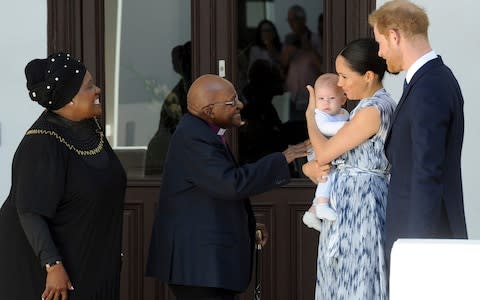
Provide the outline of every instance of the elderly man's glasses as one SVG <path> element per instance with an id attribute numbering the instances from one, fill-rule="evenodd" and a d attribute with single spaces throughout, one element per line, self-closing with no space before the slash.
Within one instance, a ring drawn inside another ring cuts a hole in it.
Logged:
<path id="1" fill-rule="evenodd" d="M 238 103 L 239 102 L 238 95 L 235 95 L 232 100 L 219 102 L 212 103 L 205 106 L 202 109 L 212 106 L 219 105 L 225 105 L 235 107 Z"/>

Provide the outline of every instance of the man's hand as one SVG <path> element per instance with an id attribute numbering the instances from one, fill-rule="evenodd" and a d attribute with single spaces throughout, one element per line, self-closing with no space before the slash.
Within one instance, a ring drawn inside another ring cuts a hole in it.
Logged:
<path id="1" fill-rule="evenodd" d="M 255 231 L 256 244 L 261 245 L 259 246 L 264 247 L 266 244 L 268 240 L 269 235 L 267 230 L 265 224 L 261 223 L 256 223 L 256 233 Z"/>
<path id="2" fill-rule="evenodd" d="M 328 174 L 330 170 L 330 164 L 325 165 L 321 165 L 315 160 L 313 160 L 306 163 L 302 166 L 302 170 L 305 175 L 313 182 L 316 184 L 323 182 L 325 182 L 328 178 Z"/>
<path id="3" fill-rule="evenodd" d="M 288 163 L 291 163 L 294 159 L 302 157 L 305 157 L 307 154 L 307 147 L 305 142 L 304 142 L 294 145 L 289 145 L 287 149 L 286 150 L 282 152 L 286 159 Z"/>
<path id="4" fill-rule="evenodd" d="M 68 300 L 68 290 L 73 290 L 73 286 L 69 279 L 68 275 L 62 264 L 56 264 L 47 269 L 46 285 L 45 289 L 41 296 L 41 299 L 46 300 Z"/>

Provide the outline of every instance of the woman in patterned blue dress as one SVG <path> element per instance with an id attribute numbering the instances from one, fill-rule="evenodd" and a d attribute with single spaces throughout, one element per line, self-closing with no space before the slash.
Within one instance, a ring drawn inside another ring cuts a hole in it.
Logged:
<path id="1" fill-rule="evenodd" d="M 332 180 L 331 204 L 335 209 L 338 216 L 336 221 L 323 221 L 320 232 L 317 265 L 316 300 L 347 299 L 383 300 L 388 298 L 383 235 L 389 173 L 389 164 L 384 154 L 384 144 L 393 113 L 396 104 L 382 86 L 382 81 L 386 67 L 385 61 L 378 56 L 378 44 L 372 39 L 360 39 L 352 42 L 345 47 L 336 58 L 336 70 L 339 76 L 338 86 L 342 87 L 348 99 L 362 99 L 350 115 L 350 121 L 334 136 L 327 140 L 317 129 L 314 119 L 314 107 L 315 99 L 314 90 L 309 86 L 310 99 L 306 114 L 310 140 L 317 156 L 316 161 L 307 163 L 303 168 L 306 175 L 318 183 L 319 166 L 331 163 L 337 170 Z"/>

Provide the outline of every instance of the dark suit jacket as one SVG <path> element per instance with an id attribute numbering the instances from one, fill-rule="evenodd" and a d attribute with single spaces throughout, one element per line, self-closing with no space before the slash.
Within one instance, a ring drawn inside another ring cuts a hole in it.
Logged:
<path id="1" fill-rule="evenodd" d="M 245 290 L 250 282 L 254 244 L 255 221 L 248 196 L 261 193 L 287 183 L 290 178 L 288 164 L 282 153 L 274 153 L 261 159 L 256 163 L 238 166 L 230 152 L 206 122 L 190 114 L 185 114 L 172 137 L 166 160 L 153 229 L 147 266 L 147 274 L 169 284 L 206 287 L 216 287 L 240 292 Z"/>
<path id="2" fill-rule="evenodd" d="M 463 98 L 457 81 L 449 68 L 443 64 L 443 60 L 439 57 L 428 62 L 417 71 L 404 91 L 395 111 L 391 128 L 385 146 L 387 156 L 392 165 L 388 197 L 386 224 L 386 252 L 388 258 L 393 242 L 399 238 L 467 238 L 464 210 L 461 171 L 461 154 L 464 131 Z"/>

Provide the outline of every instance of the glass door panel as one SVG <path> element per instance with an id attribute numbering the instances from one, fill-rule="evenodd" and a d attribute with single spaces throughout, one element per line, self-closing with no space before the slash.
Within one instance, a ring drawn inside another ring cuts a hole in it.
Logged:
<path id="1" fill-rule="evenodd" d="M 307 84 L 313 84 L 315 80 L 323 71 L 322 61 L 323 53 L 322 45 L 323 41 L 323 1 L 257 0 L 238 0 L 238 59 L 239 79 L 237 85 L 245 105 L 242 115 L 247 124 L 239 129 L 239 157 L 242 162 L 252 162 L 269 153 L 285 150 L 288 145 L 302 142 L 308 138 L 306 127 L 305 112 L 308 100 Z M 301 166 L 304 161 L 300 160 L 293 164 L 292 176 L 301 177 Z"/>
<path id="2" fill-rule="evenodd" d="M 170 137 L 182 115 L 186 110 L 186 92 L 191 82 L 191 15 L 190 0 L 146 0 L 142 1 L 112 0 L 105 0 L 105 41 L 107 120 L 107 136 L 114 148 L 140 151 L 139 159 L 145 159 L 144 169 L 147 174 L 161 173 L 164 158 Z"/>

